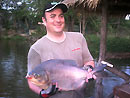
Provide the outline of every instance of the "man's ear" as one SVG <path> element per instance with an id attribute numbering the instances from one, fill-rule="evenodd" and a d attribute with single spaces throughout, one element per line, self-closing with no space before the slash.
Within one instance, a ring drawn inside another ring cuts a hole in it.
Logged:
<path id="1" fill-rule="evenodd" d="M 45 27 L 46 25 L 46 20 L 43 16 L 42 19 L 42 21 L 44 25 Z"/>

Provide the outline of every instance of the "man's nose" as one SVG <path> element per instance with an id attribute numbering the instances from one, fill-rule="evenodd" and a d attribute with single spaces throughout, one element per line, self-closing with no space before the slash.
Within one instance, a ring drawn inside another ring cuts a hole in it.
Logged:
<path id="1" fill-rule="evenodd" d="M 60 17 L 56 17 L 56 21 L 59 22 L 61 21 Z"/>

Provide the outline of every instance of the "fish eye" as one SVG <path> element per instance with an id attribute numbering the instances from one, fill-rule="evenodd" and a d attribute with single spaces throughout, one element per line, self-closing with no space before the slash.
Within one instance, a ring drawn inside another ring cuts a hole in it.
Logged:
<path id="1" fill-rule="evenodd" d="M 33 74 L 35 79 L 39 78 L 40 76 L 41 75 L 35 73 Z"/>

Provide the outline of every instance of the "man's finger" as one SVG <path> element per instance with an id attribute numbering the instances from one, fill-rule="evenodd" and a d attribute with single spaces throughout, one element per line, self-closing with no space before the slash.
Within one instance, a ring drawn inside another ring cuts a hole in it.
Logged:
<path id="1" fill-rule="evenodd" d="M 97 78 L 94 74 L 93 77 L 94 79 L 98 79 Z"/>

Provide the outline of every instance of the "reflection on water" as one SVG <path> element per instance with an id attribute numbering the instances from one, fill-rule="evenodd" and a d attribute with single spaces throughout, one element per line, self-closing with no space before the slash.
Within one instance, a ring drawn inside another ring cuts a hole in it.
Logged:
<path id="1" fill-rule="evenodd" d="M 29 47 L 30 46 L 26 43 L 13 41 L 1 41 L 0 39 L 0 98 L 38 98 L 38 96 L 31 91 L 28 87 L 27 82 L 25 78 L 26 73 L 27 69 L 27 55 Z M 117 77 L 113 76 L 114 77 L 108 77 L 110 78 L 103 79 L 104 90 L 104 94 L 108 94 L 108 92 L 111 92 L 113 87 L 114 86 L 123 82 L 123 80 Z M 88 93 L 87 91 L 87 95 L 93 95 L 90 93 L 94 92 L 94 88 L 93 83 L 91 85 L 91 82 L 88 88 L 85 88 L 90 91 L 92 91 Z M 129 74 L 130 74 L 130 67 L 128 66 L 126 67 L 122 67 L 121 69 Z"/>
<path id="2" fill-rule="evenodd" d="M 28 49 L 28 45 L 24 43 L 11 41 L 0 41 L 0 72 L 0 98 L 37 98 L 37 97 L 34 93 L 30 91 L 27 85 L 26 79 L 25 78 L 27 66 L 26 63 L 26 58 Z"/>
<path id="3" fill-rule="evenodd" d="M 124 80 L 120 78 L 113 75 L 114 76 L 112 76 L 108 78 L 103 79 L 103 83 L 104 87 L 103 89 L 104 93 L 104 96 L 108 96 L 109 94 L 113 92 L 113 87 L 121 84 L 125 81 Z"/>

